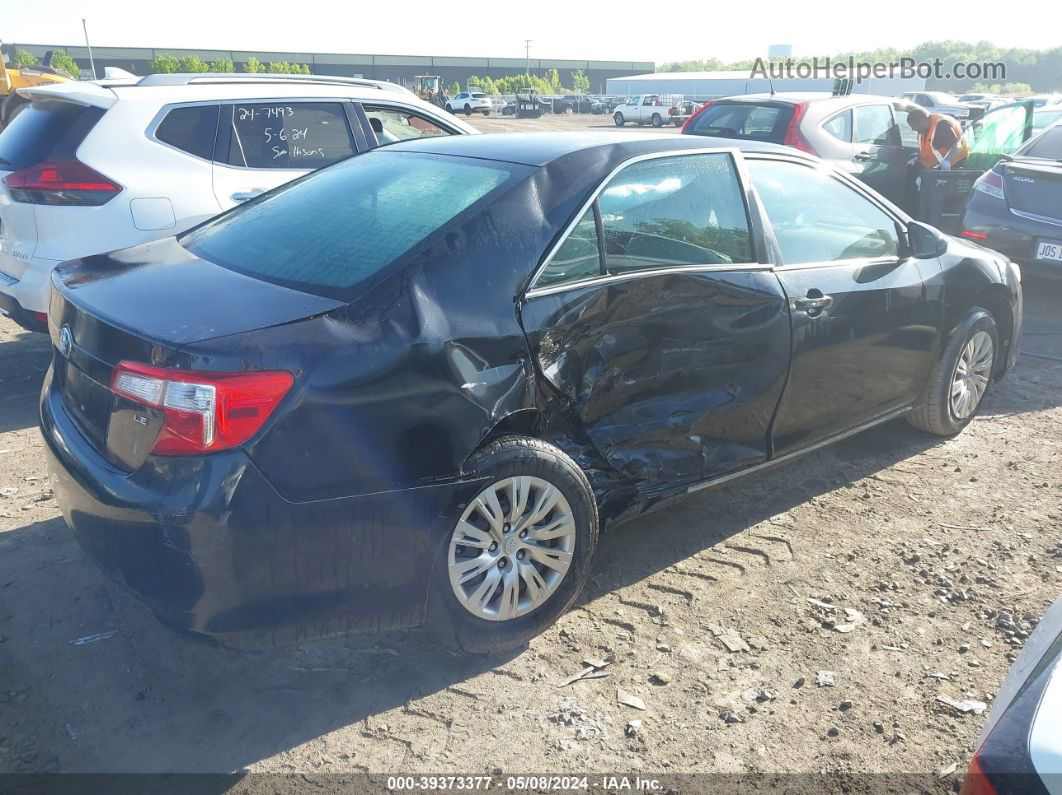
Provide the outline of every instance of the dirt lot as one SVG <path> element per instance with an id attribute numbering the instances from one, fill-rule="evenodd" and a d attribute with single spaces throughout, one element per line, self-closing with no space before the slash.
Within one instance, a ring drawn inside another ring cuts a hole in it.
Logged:
<path id="1" fill-rule="evenodd" d="M 575 114 L 571 115 L 545 115 L 538 119 L 518 119 L 514 117 L 493 114 L 487 118 L 480 115 L 459 116 L 484 133 L 507 132 L 553 131 L 612 130 L 622 133 L 648 132 L 678 134 L 680 129 L 673 126 L 654 128 L 650 125 L 637 125 L 630 122 L 621 129 L 615 126 L 610 115 Z"/>
<path id="2" fill-rule="evenodd" d="M 66 529 L 48 487 L 36 422 L 36 397 L 49 354 L 48 341 L 0 320 L 0 771 L 263 771 L 307 774 L 349 772 L 703 772 L 794 771 L 844 774 L 866 771 L 943 773 L 940 788 L 952 786 L 966 766 L 984 716 L 960 713 L 936 700 L 941 695 L 990 701 L 1025 634 L 1062 587 L 1062 288 L 1029 281 L 1024 354 L 1016 370 L 988 393 L 982 413 L 962 436 L 944 442 L 894 422 L 777 471 L 695 496 L 677 508 L 627 524 L 603 539 L 588 590 L 570 613 L 521 653 L 502 658 L 464 659 L 441 653 L 417 637 L 334 640 L 270 653 L 234 652 L 174 635 L 89 563 Z M 608 661 L 607 676 L 558 687 L 588 658 Z M 643 699 L 644 711 L 617 703 L 617 688 Z M 476 122 L 485 128 L 519 123 L 494 118 Z"/>

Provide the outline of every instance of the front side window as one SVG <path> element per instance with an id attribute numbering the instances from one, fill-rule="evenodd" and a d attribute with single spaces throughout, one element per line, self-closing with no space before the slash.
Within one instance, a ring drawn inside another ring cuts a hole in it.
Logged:
<path id="1" fill-rule="evenodd" d="M 489 195 L 533 171 L 530 167 L 507 163 L 387 150 L 375 150 L 294 181 L 223 214 L 180 238 L 180 243 L 197 256 L 252 277 L 312 293 L 341 298 L 352 288 L 410 252 L 467 210 L 489 200 Z"/>
<path id="2" fill-rule="evenodd" d="M 232 106 L 231 131 L 228 149 L 220 158 L 222 162 L 241 167 L 280 169 L 318 169 L 349 157 L 355 153 L 355 144 L 342 103 L 296 102 L 292 103 L 247 103 Z"/>
<path id="3" fill-rule="evenodd" d="M 865 258 L 897 257 L 899 249 L 895 222 L 890 216 L 858 192 L 824 170 L 787 161 L 749 160 L 748 169 L 752 184 L 760 198 L 773 229 L 785 265 L 820 263 Z"/>
<path id="4" fill-rule="evenodd" d="M 886 145 L 890 143 L 890 134 L 893 123 L 893 118 L 891 110 L 887 105 L 868 105 L 855 107 L 855 117 L 856 139 L 859 144 Z"/>
<path id="5" fill-rule="evenodd" d="M 727 153 L 715 153 L 650 159 L 632 164 L 619 173 L 600 194 L 598 201 L 604 234 L 606 266 L 610 274 L 671 266 L 743 263 L 751 261 L 750 236 L 747 215 L 733 161 Z"/>
<path id="6" fill-rule="evenodd" d="M 378 107 L 365 106 L 364 109 L 379 144 L 382 145 L 422 137 L 428 137 L 453 134 L 432 120 L 420 114 L 404 108 Z"/>

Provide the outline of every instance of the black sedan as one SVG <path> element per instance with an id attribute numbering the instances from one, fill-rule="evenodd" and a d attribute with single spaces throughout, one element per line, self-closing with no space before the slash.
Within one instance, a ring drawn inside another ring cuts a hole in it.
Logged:
<path id="1" fill-rule="evenodd" d="M 1062 123 L 1057 123 L 1018 149 L 1013 156 L 1005 157 L 977 180 L 965 210 L 962 235 L 1002 253 L 1008 257 L 1045 275 L 1062 275 Z"/>
<path id="2" fill-rule="evenodd" d="M 279 643 L 314 636 L 425 625 L 447 642 L 470 652 L 513 647 L 548 627 L 573 602 L 586 580 L 600 529 L 719 482 L 775 464 L 900 416 L 932 434 L 953 435 L 971 420 L 986 390 L 1015 360 L 1022 309 L 1018 269 L 1000 256 L 912 221 L 863 185 L 807 155 L 768 143 L 606 133 L 489 135 L 403 142 L 348 160 L 276 189 L 177 237 L 70 263 L 56 271 L 49 321 L 55 355 L 41 397 L 41 424 L 58 502 L 84 549 L 171 625 L 236 643 Z"/>

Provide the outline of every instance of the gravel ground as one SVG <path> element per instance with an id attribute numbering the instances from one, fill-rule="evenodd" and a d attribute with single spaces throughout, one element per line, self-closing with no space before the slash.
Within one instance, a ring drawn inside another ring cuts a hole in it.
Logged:
<path id="1" fill-rule="evenodd" d="M 329 641 L 267 653 L 236 652 L 174 635 L 89 563 L 65 527 L 47 483 L 36 424 L 36 397 L 49 354 L 48 342 L 0 317 L 0 771 L 337 773 L 342 772 L 813 772 L 839 776 L 868 771 L 940 774 L 942 789 L 957 783 L 985 716 L 955 711 L 937 697 L 990 701 L 1034 620 L 1062 590 L 1062 316 L 1062 287 L 1028 282 L 1025 352 L 1013 374 L 989 391 L 980 417 L 953 441 L 928 437 L 899 422 L 876 429 L 781 469 L 693 497 L 677 508 L 635 520 L 603 538 L 587 591 L 570 613 L 522 652 L 504 657 L 466 659 L 444 654 L 414 635 Z M 603 664 L 603 676 L 560 686 L 572 674 Z M 623 693 L 638 697 L 645 709 L 618 703 Z"/>

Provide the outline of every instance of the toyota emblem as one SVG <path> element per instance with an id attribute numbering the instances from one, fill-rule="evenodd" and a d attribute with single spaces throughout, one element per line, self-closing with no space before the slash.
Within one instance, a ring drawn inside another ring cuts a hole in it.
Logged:
<path id="1" fill-rule="evenodd" d="M 59 332 L 58 341 L 59 352 L 65 357 L 68 357 L 71 351 L 73 343 L 73 336 L 69 326 L 64 325 Z"/>

